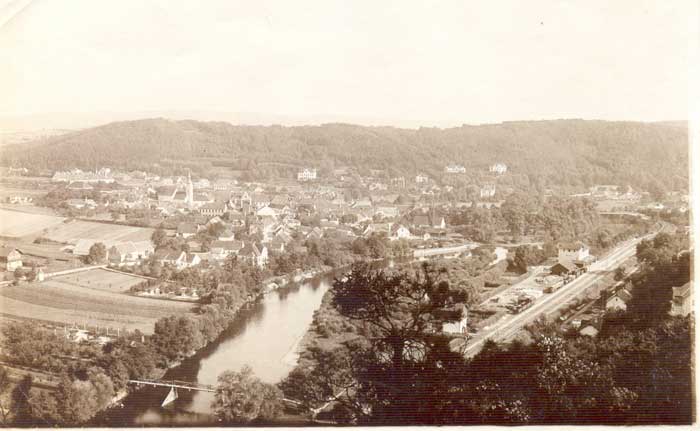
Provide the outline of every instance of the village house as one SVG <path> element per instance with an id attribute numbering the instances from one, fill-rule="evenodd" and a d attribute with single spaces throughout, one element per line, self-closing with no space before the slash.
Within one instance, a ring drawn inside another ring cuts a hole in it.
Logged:
<path id="1" fill-rule="evenodd" d="M 235 239 L 235 235 L 233 231 L 229 229 L 226 229 L 220 233 L 217 238 L 217 240 L 222 241 L 232 241 Z"/>
<path id="2" fill-rule="evenodd" d="M 673 289 L 673 297 L 671 301 L 671 309 L 669 314 L 673 316 L 686 316 L 693 311 L 692 290 L 691 281 L 681 286 L 671 288 Z"/>
<path id="3" fill-rule="evenodd" d="M 132 265 L 137 263 L 153 254 L 154 250 L 151 241 L 140 241 L 136 242 L 124 242 L 113 245 L 108 251 L 108 259 L 109 263 L 117 265 Z"/>
<path id="4" fill-rule="evenodd" d="M 626 289 L 621 289 L 609 296 L 605 291 L 601 295 L 601 300 L 603 308 L 607 311 L 616 311 L 614 310 L 626 311 L 627 307 L 627 303 L 631 299 L 631 295 L 629 293 Z"/>
<path id="5" fill-rule="evenodd" d="M 572 261 L 568 259 L 562 259 L 550 268 L 551 274 L 559 276 L 578 275 L 581 269 Z"/>
<path id="6" fill-rule="evenodd" d="M 362 233 L 363 237 L 368 237 L 374 234 L 383 234 L 388 237 L 391 233 L 391 228 L 392 230 L 393 223 L 369 223 Z"/>
<path id="7" fill-rule="evenodd" d="M 176 236 L 183 238 L 189 238 L 194 236 L 198 234 L 198 229 L 197 225 L 193 223 L 184 222 L 177 225 Z"/>
<path id="8" fill-rule="evenodd" d="M 201 258 L 197 254 L 191 253 L 182 252 L 166 253 L 161 255 L 156 259 L 163 265 L 167 265 L 174 266 L 176 269 L 181 270 L 186 268 L 195 266 L 201 263 Z"/>
<path id="9" fill-rule="evenodd" d="M 389 206 L 379 206 L 381 207 L 377 207 L 375 211 L 375 215 L 384 218 L 393 218 L 397 217 L 401 214 L 400 213 L 397 207 Z"/>
<path id="10" fill-rule="evenodd" d="M 2 246 L 0 249 L 0 265 L 4 270 L 9 271 L 13 271 L 23 266 L 21 253 L 15 247 L 10 247 Z"/>
<path id="11" fill-rule="evenodd" d="M 412 222 L 412 226 L 419 228 L 426 228 L 445 229 L 446 225 L 444 217 L 437 216 L 433 214 L 418 214 L 413 217 Z"/>
<path id="12" fill-rule="evenodd" d="M 492 165 L 491 165 L 489 169 L 490 172 L 496 174 L 501 175 L 505 174 L 508 168 L 506 167 L 508 166 L 503 163 L 496 163 Z"/>
<path id="13" fill-rule="evenodd" d="M 487 184 L 481 187 L 480 188 L 480 195 L 479 193 L 480 198 L 490 198 L 495 196 L 496 192 L 496 185 L 494 184 Z"/>
<path id="14" fill-rule="evenodd" d="M 415 183 L 420 184 L 426 183 L 429 181 L 429 177 L 427 175 L 420 173 L 419 174 L 415 176 Z"/>
<path id="15" fill-rule="evenodd" d="M 466 173 L 466 168 L 462 165 L 452 164 L 454 165 L 449 165 L 445 167 L 445 172 L 449 174 L 461 174 Z"/>
<path id="16" fill-rule="evenodd" d="M 581 242 L 576 242 L 572 243 L 560 243 L 558 246 L 558 261 L 569 261 L 581 267 L 587 266 L 595 260 L 594 256 L 590 255 L 590 248 Z"/>
<path id="17" fill-rule="evenodd" d="M 309 181 L 316 180 L 317 178 L 317 170 L 314 168 L 305 168 L 301 170 L 300 170 L 297 175 L 297 180 L 300 181 Z"/>
<path id="18" fill-rule="evenodd" d="M 277 238 L 276 238 L 266 243 L 266 245 L 270 252 L 281 253 L 285 252 L 285 242 Z"/>
<path id="19" fill-rule="evenodd" d="M 85 172 L 79 169 L 75 169 L 68 171 L 56 171 L 52 178 L 52 182 L 66 182 L 71 183 L 75 182 L 98 183 L 113 183 L 114 179 L 110 169 L 108 168 L 102 168 L 93 172 Z"/>
<path id="20" fill-rule="evenodd" d="M 228 219 L 231 226 L 237 228 L 244 227 L 246 222 L 246 218 L 245 215 L 239 212 L 229 212 Z"/>
<path id="21" fill-rule="evenodd" d="M 256 265 L 261 268 L 266 267 L 268 260 L 268 248 L 263 245 L 260 249 L 255 243 L 251 242 L 243 247 L 238 254 L 239 258 L 251 264 Z"/>
<path id="22" fill-rule="evenodd" d="M 324 235 L 324 233 L 322 229 L 318 227 L 315 227 L 309 231 L 306 235 L 306 239 L 316 240 L 320 240 Z"/>
<path id="23" fill-rule="evenodd" d="M 591 325 L 587 325 L 578 332 L 582 335 L 587 336 L 588 336 L 593 338 L 597 336 L 599 332 L 599 331 L 595 326 Z"/>
<path id="24" fill-rule="evenodd" d="M 409 229 L 403 225 L 396 225 L 392 227 L 390 236 L 389 237 L 390 240 L 409 239 L 413 236 L 412 235 Z"/>
<path id="25" fill-rule="evenodd" d="M 97 207 L 97 203 L 91 199 L 86 198 L 82 199 L 69 199 L 65 202 L 67 206 L 75 209 L 81 209 L 85 208 L 90 209 L 94 209 Z"/>
<path id="26" fill-rule="evenodd" d="M 276 219 L 278 215 L 275 209 L 272 208 L 268 206 L 266 206 L 261 208 L 256 211 L 256 216 L 261 218 L 266 217 L 273 218 L 271 219 Z"/>
<path id="27" fill-rule="evenodd" d="M 32 202 L 33 200 L 34 199 L 30 196 L 14 195 L 7 198 L 7 202 L 11 204 L 28 204 Z"/>
<path id="28" fill-rule="evenodd" d="M 467 333 L 468 311 L 464 304 L 459 303 L 436 311 L 433 313 L 436 318 L 443 320 L 451 320 L 442 324 L 441 331 L 446 334 L 459 335 L 464 335 Z"/>
<path id="29" fill-rule="evenodd" d="M 209 252 L 213 259 L 220 260 L 232 255 L 237 255 L 244 246 L 243 241 L 238 241 L 234 240 L 228 241 L 223 241 L 219 240 L 217 241 L 213 241 L 210 245 L 210 250 Z"/>

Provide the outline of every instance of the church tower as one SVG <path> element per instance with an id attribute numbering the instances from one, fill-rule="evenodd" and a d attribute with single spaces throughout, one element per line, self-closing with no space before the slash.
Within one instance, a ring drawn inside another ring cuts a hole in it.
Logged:
<path id="1" fill-rule="evenodd" d="M 185 203 L 191 208 L 193 205 L 194 201 L 193 184 L 191 178 L 191 173 L 188 169 L 188 181 L 186 187 L 186 194 Z"/>

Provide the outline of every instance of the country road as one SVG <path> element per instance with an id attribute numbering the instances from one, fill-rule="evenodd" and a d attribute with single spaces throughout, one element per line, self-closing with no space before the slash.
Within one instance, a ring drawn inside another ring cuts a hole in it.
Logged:
<path id="1" fill-rule="evenodd" d="M 532 306 L 516 315 L 507 315 L 492 325 L 487 331 L 482 331 L 474 336 L 463 350 L 464 356 L 469 357 L 473 356 L 479 352 L 487 340 L 500 341 L 506 341 L 527 325 L 536 320 L 539 316 L 553 312 L 567 303 L 606 276 L 609 271 L 613 270 L 626 260 L 634 255 L 636 251 L 636 246 L 640 241 L 653 237 L 655 233 L 637 239 L 627 241 L 612 251 L 604 258 L 592 264 L 588 272 L 553 293 L 544 295 L 534 302 Z"/>

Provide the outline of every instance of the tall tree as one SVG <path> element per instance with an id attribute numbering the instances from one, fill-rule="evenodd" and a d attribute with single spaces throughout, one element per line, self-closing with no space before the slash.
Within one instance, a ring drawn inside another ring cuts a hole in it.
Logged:
<path id="1" fill-rule="evenodd" d="M 218 377 L 215 396 L 212 406 L 217 416 L 226 423 L 244 424 L 249 423 L 257 419 L 272 419 L 281 414 L 282 408 L 281 400 L 283 395 L 275 386 L 264 383 L 254 375 L 252 369 L 248 366 L 244 366 L 239 372 L 231 371 L 226 371 Z"/>
<path id="2" fill-rule="evenodd" d="M 85 258 L 86 263 L 91 264 L 103 263 L 107 256 L 107 250 L 105 244 L 100 242 L 97 242 L 92 245 L 89 250 L 88 254 Z"/>

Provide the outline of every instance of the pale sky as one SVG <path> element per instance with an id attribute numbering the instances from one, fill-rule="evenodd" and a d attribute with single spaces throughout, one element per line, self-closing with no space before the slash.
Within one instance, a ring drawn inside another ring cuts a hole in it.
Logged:
<path id="1" fill-rule="evenodd" d="M 688 118 L 689 37 L 697 37 L 697 0 L 424 1 L 292 1 L 60 0 L 2 1 L 6 22 L 0 29 L 0 115 L 107 112 L 194 111 L 262 113 L 302 118 L 373 119 L 386 124 L 460 125 L 513 120 L 572 118 L 652 121 Z"/>

